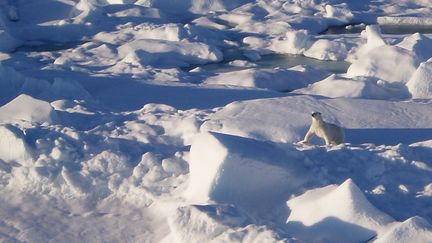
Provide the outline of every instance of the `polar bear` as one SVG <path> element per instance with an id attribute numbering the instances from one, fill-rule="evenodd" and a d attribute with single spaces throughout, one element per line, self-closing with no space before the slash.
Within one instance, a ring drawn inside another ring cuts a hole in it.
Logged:
<path id="1" fill-rule="evenodd" d="M 315 135 L 323 139 L 326 145 L 335 145 L 339 144 L 344 143 L 344 132 L 342 128 L 334 124 L 328 123 L 323 120 L 320 112 L 312 112 L 312 122 L 310 127 L 307 133 L 304 138 L 300 143 L 308 144 L 313 135 Z"/>

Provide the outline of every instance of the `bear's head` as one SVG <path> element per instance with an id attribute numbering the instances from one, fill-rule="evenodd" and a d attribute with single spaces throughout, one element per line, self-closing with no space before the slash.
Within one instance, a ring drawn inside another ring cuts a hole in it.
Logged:
<path id="1" fill-rule="evenodd" d="M 322 116 L 320 112 L 313 112 L 311 115 L 312 117 L 318 120 L 322 120 Z"/>

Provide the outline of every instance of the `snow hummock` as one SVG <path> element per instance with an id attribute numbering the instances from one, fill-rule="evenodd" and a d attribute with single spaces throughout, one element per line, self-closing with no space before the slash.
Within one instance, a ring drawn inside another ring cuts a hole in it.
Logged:
<path id="1" fill-rule="evenodd" d="M 231 205 L 192 205 L 190 206 L 184 206 L 177 209 L 174 216 L 170 221 L 171 233 L 163 242 L 224 242 L 277 242 L 281 240 L 277 233 L 263 226 L 257 226 L 253 224 L 251 219 L 238 209 Z"/>
<path id="2" fill-rule="evenodd" d="M 0 210 L 0 241 L 11 242 L 365 242 L 431 242 L 432 150 L 432 113 L 430 85 L 432 2 L 428 0 L 339 1 L 294 0 L 290 1 L 246 0 L 59 0 L 21 1 L 0 0 Z M 310 145 L 299 144 L 311 124 L 311 112 L 321 112 L 325 121 L 340 125 L 345 131 L 347 143 L 334 146 L 324 146 L 319 139 L 312 139 Z"/>
<path id="3" fill-rule="evenodd" d="M 0 126 L 0 161 L 8 162 L 9 163 L 13 162 L 17 163 L 21 163 L 28 160 L 32 158 L 32 151 L 25 140 L 25 135 L 21 129 L 10 124 L 5 124 Z"/>
<path id="4" fill-rule="evenodd" d="M 318 82 L 314 83 L 303 89 L 295 90 L 296 93 L 320 95 L 333 98 L 340 97 L 364 98 L 373 99 L 405 99 L 410 97 L 404 85 L 395 85 L 382 80 L 377 80 L 373 78 L 363 77 L 347 78 L 346 75 L 337 75 L 333 74 L 325 79 Z"/>
<path id="5" fill-rule="evenodd" d="M 296 89 L 305 87 L 309 84 L 314 82 L 325 76 L 325 72 L 317 70 L 311 69 L 306 72 L 297 70 L 305 68 L 299 67 L 295 67 L 288 69 L 279 68 L 267 69 L 258 69 L 252 68 L 238 71 L 224 72 L 210 77 L 203 81 L 207 84 L 229 85 L 234 86 L 250 87 L 263 88 L 278 91 L 291 91 Z"/>
<path id="6" fill-rule="evenodd" d="M 432 55 L 432 39 L 422 34 L 416 33 L 414 34 L 406 37 L 399 43 L 396 45 L 398 46 L 413 52 L 423 61 L 425 61 L 431 57 Z"/>
<path id="7" fill-rule="evenodd" d="M 421 63 L 415 72 L 410 79 L 406 84 L 412 96 L 412 98 L 421 99 L 425 99 L 432 98 L 432 60 L 429 60 L 429 61 Z"/>
<path id="8" fill-rule="evenodd" d="M 42 100 L 36 99 L 26 94 L 22 94 L 17 97 L 5 105 L 0 108 L 0 120 L 4 122 L 7 121 L 24 121 L 38 123 L 54 123 L 58 120 L 57 115 L 53 107 L 47 102 Z"/>
<path id="9" fill-rule="evenodd" d="M 276 40 L 272 45 L 271 49 L 275 51 L 276 52 L 280 53 L 299 54 L 309 47 L 310 43 L 310 35 L 308 31 L 306 30 L 291 30 L 293 31 L 288 31 L 285 36 L 282 40 Z"/>
<path id="10" fill-rule="evenodd" d="M 217 48 L 209 46 L 203 43 L 174 42 L 158 40 L 145 39 L 141 40 L 137 40 L 123 45 L 118 48 L 119 57 L 124 59 L 121 61 L 133 65 L 139 65 L 144 64 L 159 67 L 183 67 L 188 66 L 191 64 L 204 64 L 208 62 L 217 62 L 222 60 L 222 53 Z"/>
<path id="11" fill-rule="evenodd" d="M 287 221 L 287 227 L 292 227 L 296 229 L 296 234 L 301 234 L 300 239 L 307 241 L 312 240 L 315 242 L 327 242 L 325 241 L 339 242 L 345 239 L 349 239 L 353 241 L 365 241 L 372 238 L 387 225 L 394 221 L 391 217 L 375 208 L 366 198 L 358 187 L 351 179 L 348 179 L 339 186 L 332 185 L 322 188 L 309 191 L 302 195 L 289 200 L 287 203 L 291 211 Z"/>
<path id="12" fill-rule="evenodd" d="M 189 164 L 190 168 L 190 177 L 189 186 L 185 196 L 192 202 L 197 203 L 204 203 L 210 200 L 225 203 L 240 205 L 247 208 L 261 205 L 265 207 L 270 207 L 281 200 L 283 200 L 284 194 L 291 189 L 302 184 L 304 180 L 298 176 L 302 169 L 301 167 L 294 166 L 291 171 L 284 168 L 286 152 L 283 148 L 279 148 L 274 145 L 230 135 L 215 133 L 202 133 L 192 144 Z M 267 159 L 266 153 L 272 153 L 271 157 Z M 210 151 L 206 150 L 209 146 L 212 148 Z M 253 153 L 248 152 L 250 149 Z"/>
<path id="13" fill-rule="evenodd" d="M 361 76 L 374 77 L 390 82 L 397 82 L 406 83 L 415 71 L 420 62 L 420 60 L 414 53 L 400 47 L 385 45 L 372 49 L 367 53 L 352 63 L 352 65 L 348 68 L 347 75 L 351 77 Z"/>
<path id="14" fill-rule="evenodd" d="M 416 216 L 406 220 L 403 222 L 399 222 L 391 226 L 389 230 L 382 235 L 374 242 L 379 243 L 402 242 L 429 242 L 432 238 L 432 226 L 426 220 L 421 217 Z"/>

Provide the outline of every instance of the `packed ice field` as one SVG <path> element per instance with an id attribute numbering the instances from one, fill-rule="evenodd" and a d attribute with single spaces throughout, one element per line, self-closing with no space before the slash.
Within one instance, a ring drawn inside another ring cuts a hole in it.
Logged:
<path id="1" fill-rule="evenodd" d="M 5 242 L 256 242 L 407 242 L 426 243 L 432 241 L 432 3 L 428 0 L 120 0 L 0 0 L 0 241 Z M 308 144 L 301 143 L 311 123 L 311 112 L 320 112 L 325 121 L 342 127 L 345 133 L 345 144 L 328 145 L 315 136 Z"/>

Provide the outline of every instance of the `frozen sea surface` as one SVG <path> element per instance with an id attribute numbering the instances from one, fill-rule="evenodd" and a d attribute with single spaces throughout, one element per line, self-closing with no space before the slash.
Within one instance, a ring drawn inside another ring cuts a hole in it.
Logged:
<path id="1" fill-rule="evenodd" d="M 185 0 L 105 0 L 42 0 L 38 1 L 0 1 L 0 191 L 0 241 L 9 242 L 374 242 L 432 242 L 432 49 L 431 26 L 432 2 L 420 0 L 347 1 Z M 311 112 L 321 111 L 324 121 L 342 127 L 345 132 L 345 144 L 325 146 L 323 140 L 315 136 L 308 144 L 301 143 L 312 121 Z"/>

